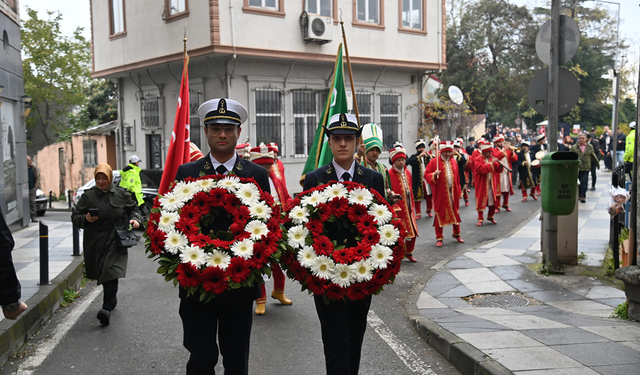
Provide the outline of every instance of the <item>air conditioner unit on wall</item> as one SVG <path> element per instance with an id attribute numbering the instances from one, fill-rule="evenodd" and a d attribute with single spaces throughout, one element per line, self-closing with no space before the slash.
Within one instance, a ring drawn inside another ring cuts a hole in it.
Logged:
<path id="1" fill-rule="evenodd" d="M 332 41 L 333 35 L 333 18 L 329 17 L 319 16 L 318 15 L 308 14 L 304 32 L 304 38 L 305 42 L 319 42 L 320 44 L 324 44 Z"/>

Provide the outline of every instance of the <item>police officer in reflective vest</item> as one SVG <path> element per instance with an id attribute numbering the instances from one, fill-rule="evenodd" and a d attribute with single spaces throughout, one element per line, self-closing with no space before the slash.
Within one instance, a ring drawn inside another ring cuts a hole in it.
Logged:
<path id="1" fill-rule="evenodd" d="M 138 206 L 142 206 L 144 203 L 140 174 L 141 168 L 139 167 L 140 161 L 139 157 L 135 155 L 130 158 L 129 163 L 121 172 L 121 177 L 120 186 L 127 190 L 131 193 L 132 197 L 138 204 Z"/>

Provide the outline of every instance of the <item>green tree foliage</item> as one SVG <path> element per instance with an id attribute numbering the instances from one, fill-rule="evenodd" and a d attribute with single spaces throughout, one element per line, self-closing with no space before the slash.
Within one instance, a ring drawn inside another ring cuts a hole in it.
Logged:
<path id="1" fill-rule="evenodd" d="M 115 80 L 98 79 L 91 81 L 84 91 L 87 99 L 86 104 L 76 113 L 68 115 L 67 127 L 59 133 L 58 140 L 65 140 L 70 138 L 73 133 L 86 129 L 90 127 L 106 123 L 117 119 L 117 84 Z"/>
<path id="2" fill-rule="evenodd" d="M 83 107 L 87 101 L 86 88 L 90 79 L 90 43 L 81 34 L 83 28 L 77 28 L 71 37 L 65 37 L 60 30 L 60 24 L 62 17 L 60 13 L 48 12 L 48 19 L 39 19 L 37 11 L 27 8 L 28 19 L 24 21 L 21 31 L 23 59 L 23 68 L 25 92 L 32 97 L 32 111 L 27 120 L 28 131 L 42 132 L 48 145 L 54 142 L 69 129 L 69 116 L 72 111 Z"/>

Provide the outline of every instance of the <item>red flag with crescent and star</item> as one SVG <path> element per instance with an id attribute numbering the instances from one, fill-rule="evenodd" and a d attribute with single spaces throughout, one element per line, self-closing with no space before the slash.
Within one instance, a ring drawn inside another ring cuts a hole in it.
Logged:
<path id="1" fill-rule="evenodd" d="M 189 58 L 185 52 L 182 77 L 176 115 L 170 143 L 166 159 L 164 170 L 159 189 L 159 194 L 165 194 L 169 189 L 170 184 L 174 181 L 179 166 L 190 161 L 191 148 L 190 145 L 190 126 L 189 124 L 190 114 L 188 68 Z"/>

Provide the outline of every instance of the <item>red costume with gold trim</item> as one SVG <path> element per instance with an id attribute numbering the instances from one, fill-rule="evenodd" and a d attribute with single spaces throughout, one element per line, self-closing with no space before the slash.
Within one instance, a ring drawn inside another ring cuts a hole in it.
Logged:
<path id="1" fill-rule="evenodd" d="M 494 205 L 496 193 L 500 191 L 499 179 L 494 177 L 503 169 L 501 164 L 490 156 L 487 158 L 479 151 L 473 159 L 473 166 L 474 186 L 476 201 L 476 209 L 478 212 L 478 220 L 479 226 L 484 221 L 483 216 L 484 209 L 489 207 L 487 219 L 493 222 L 493 218 L 495 211 L 495 205 Z M 490 192 L 492 196 L 489 196 Z"/>
<path id="2" fill-rule="evenodd" d="M 460 224 L 459 207 L 461 192 L 459 172 L 457 162 L 452 156 L 446 162 L 441 154 L 440 157 L 432 159 L 429 163 L 424 176 L 426 180 L 432 187 L 433 201 L 433 206 L 435 214 L 434 226 L 436 231 L 436 238 L 439 242 L 443 240 L 443 233 L 442 229 L 444 226 L 453 225 L 453 237 L 460 238 Z M 434 172 L 437 170 L 441 171 L 439 177 L 435 178 Z"/>
<path id="3" fill-rule="evenodd" d="M 404 171 L 399 171 L 394 167 L 389 168 L 389 178 L 392 192 L 401 195 L 402 199 L 391 207 L 397 214 L 401 220 L 406 231 L 405 243 L 406 245 L 405 257 L 414 263 L 416 261 L 412 254 L 415 247 L 416 238 L 418 235 L 415 210 L 415 205 L 413 200 L 412 177 L 405 164 Z M 392 163 L 399 158 L 404 158 L 406 161 L 406 152 L 403 147 L 398 147 L 390 151 L 390 156 Z"/>
<path id="4" fill-rule="evenodd" d="M 514 194 L 512 179 L 512 173 L 507 168 L 503 168 L 503 171 L 497 174 L 497 177 L 500 182 L 500 188 L 497 193 L 495 202 L 496 212 L 499 212 L 501 195 L 503 200 L 502 207 L 507 211 L 512 211 L 509 207 L 509 196 Z M 518 157 L 516 153 L 512 151 L 512 149 L 504 147 L 497 147 L 493 149 L 492 155 L 500 160 L 502 164 L 507 166 L 513 171 L 513 163 L 518 162 Z"/>

